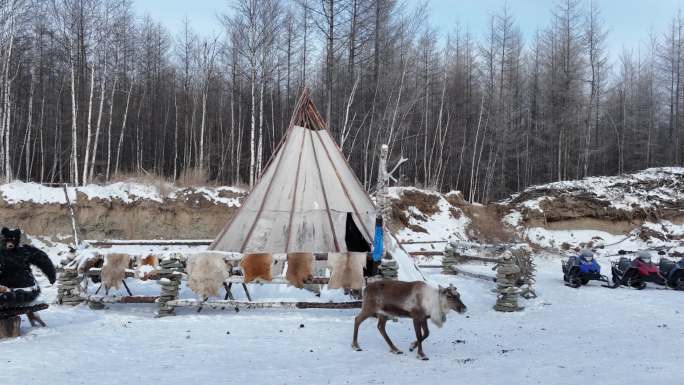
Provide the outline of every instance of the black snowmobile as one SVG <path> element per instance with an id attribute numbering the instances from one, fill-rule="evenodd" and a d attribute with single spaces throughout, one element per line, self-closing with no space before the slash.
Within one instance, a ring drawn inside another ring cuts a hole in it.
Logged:
<path id="1" fill-rule="evenodd" d="M 601 270 L 600 266 L 594 258 L 593 254 L 590 250 L 585 250 L 578 256 L 570 256 L 567 261 L 562 261 L 562 268 L 564 276 L 564 280 L 569 287 L 578 288 L 583 285 L 587 285 L 590 280 L 597 280 L 609 284 L 608 278 L 604 275 L 601 275 Z"/>
<path id="2" fill-rule="evenodd" d="M 641 290 L 645 288 L 648 281 L 660 285 L 666 285 L 665 280 L 659 271 L 659 267 L 651 261 L 651 257 L 649 253 L 644 251 L 637 252 L 637 257 L 632 260 L 626 257 L 622 257 L 616 262 L 612 262 L 612 280 L 615 288 L 622 286 L 629 286 Z"/>
<path id="3" fill-rule="evenodd" d="M 659 263 L 659 271 L 661 275 L 665 279 L 667 286 L 676 290 L 684 290 L 684 257 L 682 257 L 678 263 L 670 259 L 661 256 Z"/>

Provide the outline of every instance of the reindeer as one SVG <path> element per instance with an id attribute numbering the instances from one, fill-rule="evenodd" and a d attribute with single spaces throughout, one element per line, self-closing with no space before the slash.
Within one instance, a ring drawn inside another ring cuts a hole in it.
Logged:
<path id="1" fill-rule="evenodd" d="M 427 320 L 429 318 L 437 327 L 441 327 L 446 320 L 446 313 L 452 309 L 463 314 L 467 308 L 460 299 L 460 295 L 455 286 L 434 288 L 421 281 L 409 282 L 384 280 L 369 283 L 364 291 L 362 309 L 355 319 L 352 348 L 357 351 L 361 351 L 357 341 L 359 325 L 372 315 L 378 318 L 378 330 L 389 346 L 392 354 L 404 354 L 392 342 L 386 332 L 385 328 L 388 317 L 401 317 L 412 318 L 417 340 L 411 344 L 409 350 L 412 351 L 417 348 L 417 358 L 424 360 L 428 360 L 422 349 L 422 343 L 429 335 Z"/>

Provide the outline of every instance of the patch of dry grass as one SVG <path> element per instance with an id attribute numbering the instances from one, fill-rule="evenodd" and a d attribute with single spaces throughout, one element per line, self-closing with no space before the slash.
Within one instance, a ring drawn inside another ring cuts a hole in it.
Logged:
<path id="1" fill-rule="evenodd" d="M 205 170 L 194 168 L 189 168 L 182 170 L 180 175 L 176 181 L 176 184 L 181 187 L 192 187 L 207 186 L 209 183 L 209 179 L 208 175 Z"/>

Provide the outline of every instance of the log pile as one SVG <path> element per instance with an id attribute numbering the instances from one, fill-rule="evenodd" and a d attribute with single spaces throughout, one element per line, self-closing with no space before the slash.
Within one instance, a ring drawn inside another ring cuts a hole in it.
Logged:
<path id="1" fill-rule="evenodd" d="M 453 243 L 445 246 L 444 255 L 442 259 L 442 274 L 455 274 L 454 270 L 453 270 L 452 266 L 460 262 L 460 257 L 458 253 L 456 248 Z"/>
<path id="2" fill-rule="evenodd" d="M 164 257 L 160 262 L 160 269 L 159 274 L 164 276 L 158 280 L 161 287 L 160 295 L 158 301 L 157 301 L 159 308 L 156 316 L 161 317 L 175 314 L 174 308 L 169 302 L 177 299 L 181 282 L 181 278 L 180 274 L 174 274 L 174 273 L 183 271 L 183 265 L 180 258 L 175 255 Z"/>
<path id="3" fill-rule="evenodd" d="M 386 279 L 394 280 L 398 279 L 398 263 L 392 257 L 391 259 L 383 258 L 379 267 L 379 271 L 381 276 Z"/>
<path id="4" fill-rule="evenodd" d="M 504 312 L 512 312 L 522 310 L 518 305 L 519 290 L 516 286 L 517 278 L 520 272 L 520 268 L 515 265 L 512 254 L 507 251 L 502 257 L 500 262 L 497 267 L 496 280 L 497 278 L 496 285 L 497 299 L 493 309 Z"/>
<path id="5" fill-rule="evenodd" d="M 58 278 L 58 284 L 57 303 L 59 304 L 75 306 L 81 303 L 82 299 L 80 295 L 80 284 L 77 269 L 75 268 L 64 268 Z"/>
<path id="6" fill-rule="evenodd" d="M 535 276 L 536 272 L 536 265 L 532 256 L 532 250 L 528 244 L 517 244 L 510 248 L 514 263 L 520 270 L 517 281 L 517 285 L 519 286 L 521 296 L 526 299 L 536 298 L 537 296 L 534 287 L 536 280 Z"/>

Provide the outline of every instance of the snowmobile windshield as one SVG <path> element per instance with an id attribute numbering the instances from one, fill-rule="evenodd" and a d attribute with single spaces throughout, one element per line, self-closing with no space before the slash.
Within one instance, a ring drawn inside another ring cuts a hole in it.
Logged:
<path id="1" fill-rule="evenodd" d="M 644 256 L 640 256 L 639 258 L 643 263 L 650 264 L 651 262 L 651 258 L 649 257 Z"/>

